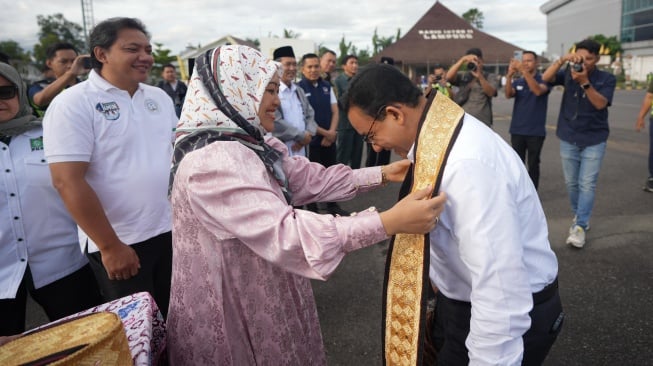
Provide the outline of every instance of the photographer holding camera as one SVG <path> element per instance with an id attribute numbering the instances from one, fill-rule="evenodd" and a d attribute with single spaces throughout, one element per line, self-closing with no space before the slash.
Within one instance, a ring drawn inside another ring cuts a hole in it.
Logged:
<path id="1" fill-rule="evenodd" d="M 472 48 L 467 50 L 466 54 L 453 64 L 447 73 L 447 80 L 452 84 L 459 87 L 457 93 L 452 99 L 458 104 L 468 113 L 472 115 L 490 127 L 492 124 L 492 103 L 491 98 L 497 96 L 498 80 L 497 75 L 483 72 L 483 62 L 482 51 L 478 48 Z M 457 72 L 465 63 L 467 72 L 460 74 Z"/>
<path id="2" fill-rule="evenodd" d="M 536 189 L 538 188 L 540 172 L 540 157 L 546 134 L 546 119 L 549 90 L 549 85 L 542 81 L 542 76 L 537 70 L 537 55 L 532 51 L 519 51 L 514 54 L 520 58 L 513 58 L 510 62 L 506 76 L 507 80 L 504 91 L 506 99 L 514 98 L 513 109 L 509 131 L 511 136 L 511 144 L 523 162 L 527 162 L 528 173 Z M 516 74 L 520 74 L 519 78 L 514 78 Z"/>
<path id="3" fill-rule="evenodd" d="M 433 73 L 428 76 L 428 83 L 427 87 L 424 92 L 424 95 L 428 97 L 433 89 L 437 89 L 437 93 L 438 92 L 448 97 L 453 99 L 454 93 L 452 89 L 452 85 L 447 81 L 446 77 L 447 69 L 442 65 L 438 64 L 434 66 Z"/>
<path id="4" fill-rule="evenodd" d="M 29 87 L 28 92 L 29 103 L 37 117 L 42 117 L 51 101 L 63 90 L 80 82 L 79 77 L 88 74 L 92 67 L 88 62 L 90 59 L 89 54 L 79 55 L 75 47 L 69 43 L 56 43 L 49 46 L 46 50 L 46 56 L 45 65 L 47 69 L 51 71 L 51 76 L 42 80 L 37 81 Z"/>
<path id="5" fill-rule="evenodd" d="M 551 64 L 544 73 L 542 79 L 547 82 L 564 87 L 556 133 L 560 140 L 560 151 L 565 181 L 574 217 L 566 243 L 581 249 L 585 243 L 585 233 L 589 228 L 589 222 L 594 202 L 596 185 L 606 147 L 606 143 L 609 133 L 607 108 L 611 103 L 617 80 L 612 74 L 595 68 L 599 58 L 600 43 L 587 39 L 576 44 L 574 52 L 566 55 Z M 567 66 L 564 70 L 560 69 L 566 62 Z"/>

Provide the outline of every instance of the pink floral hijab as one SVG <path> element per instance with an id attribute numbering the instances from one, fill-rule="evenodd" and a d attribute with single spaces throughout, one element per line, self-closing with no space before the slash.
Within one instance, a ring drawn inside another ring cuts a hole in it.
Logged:
<path id="1" fill-rule="evenodd" d="M 282 154 L 265 143 L 263 137 L 266 132 L 262 127 L 258 115 L 258 111 L 265 89 L 276 73 L 280 73 L 279 64 L 266 58 L 258 51 L 246 46 L 235 45 L 219 47 L 196 58 L 195 69 L 191 78 L 177 128 L 169 188 L 171 193 L 175 173 L 185 154 L 217 141 L 238 141 L 254 151 L 277 181 L 288 203 L 292 200 L 291 193 L 288 188 L 288 183 L 282 168 Z"/>
<path id="2" fill-rule="evenodd" d="M 275 74 L 280 72 L 279 64 L 265 57 L 258 51 L 250 47 L 237 45 L 221 46 L 208 52 L 209 67 L 213 78 L 227 102 L 240 114 L 247 123 L 259 130 L 263 136 L 266 132 L 262 128 L 257 114 L 265 88 Z M 185 136 L 198 130 L 205 129 L 247 132 L 245 128 L 224 113 L 217 104 L 221 101 L 214 99 L 201 74 L 201 70 L 196 67 L 191 78 L 179 122 L 176 129 L 177 134 L 176 143 Z"/>

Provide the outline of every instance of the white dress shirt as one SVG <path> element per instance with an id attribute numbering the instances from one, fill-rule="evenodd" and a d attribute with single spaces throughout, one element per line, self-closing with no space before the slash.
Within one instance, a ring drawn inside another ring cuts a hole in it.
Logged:
<path id="1" fill-rule="evenodd" d="M 85 265 L 87 261 L 77 245 L 77 233 L 76 226 L 65 207 L 58 193 L 52 185 L 49 168 L 43 153 L 42 128 L 36 128 L 13 137 L 9 146 L 0 141 L 0 163 L 1 167 L 0 190 L 0 299 L 14 299 L 28 264 L 32 275 L 35 288 L 40 288 L 73 273 Z"/>
<path id="2" fill-rule="evenodd" d="M 558 270 L 557 260 L 548 240 L 547 222 L 536 191 L 522 162 L 512 148 L 492 130 L 472 116 L 465 114 L 462 128 L 447 160 L 440 189 L 447 194 L 448 199 L 438 225 L 430 234 L 430 279 L 447 298 L 472 303 L 469 337 L 466 341 L 471 365 L 520 365 L 523 355 L 522 335 L 531 327 L 529 313 L 533 306 L 532 294 L 541 290 L 556 278 Z"/>
<path id="3" fill-rule="evenodd" d="M 281 104 L 280 107 L 283 113 L 283 118 L 287 123 L 300 130 L 306 130 L 306 122 L 305 122 L 303 109 L 300 101 L 297 95 L 297 87 L 295 83 L 293 83 L 289 86 L 281 81 L 279 91 L 279 96 Z M 292 148 L 296 141 L 292 140 L 284 142 L 288 148 L 289 154 L 291 156 L 299 155 L 300 156 L 306 156 L 306 150 L 304 146 L 299 151 L 293 151 Z"/>

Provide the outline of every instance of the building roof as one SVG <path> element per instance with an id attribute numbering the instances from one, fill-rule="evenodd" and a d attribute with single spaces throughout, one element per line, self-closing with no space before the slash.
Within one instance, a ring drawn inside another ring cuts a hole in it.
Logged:
<path id="1" fill-rule="evenodd" d="M 225 36 L 207 44 L 199 48 L 188 49 L 180 53 L 180 57 L 185 60 L 190 58 L 194 58 L 200 55 L 206 51 L 220 46 L 233 44 L 238 45 L 243 45 L 258 49 L 258 47 L 252 42 L 235 37 L 230 35 Z"/>
<path id="2" fill-rule="evenodd" d="M 449 66 L 463 56 L 468 49 L 476 47 L 482 50 L 485 64 L 506 64 L 513 56 L 514 51 L 523 49 L 472 27 L 468 22 L 451 11 L 438 1 L 436 2 L 401 39 L 387 47 L 374 57 L 374 61 L 379 61 L 381 57 L 392 57 L 396 64 L 415 65 L 428 65 L 441 64 Z"/>

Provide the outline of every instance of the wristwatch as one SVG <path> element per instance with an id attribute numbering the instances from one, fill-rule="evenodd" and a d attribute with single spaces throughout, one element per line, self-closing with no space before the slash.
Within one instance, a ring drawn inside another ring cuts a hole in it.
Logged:
<path id="1" fill-rule="evenodd" d="M 591 86 L 592 85 L 588 82 L 586 83 L 581 85 L 581 87 L 585 90 L 589 89 Z"/>

